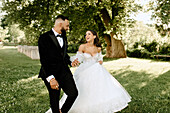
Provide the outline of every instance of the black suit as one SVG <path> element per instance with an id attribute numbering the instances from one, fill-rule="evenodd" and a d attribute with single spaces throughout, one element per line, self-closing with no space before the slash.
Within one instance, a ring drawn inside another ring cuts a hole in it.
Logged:
<path id="1" fill-rule="evenodd" d="M 51 108 L 52 108 L 53 113 L 59 113 L 59 103 L 60 89 L 62 88 L 65 93 L 66 93 L 68 97 L 62 108 L 61 107 L 62 113 L 67 113 L 71 107 L 75 100 L 78 94 L 78 93 L 74 80 L 73 81 L 73 76 L 68 66 L 68 64 L 71 65 L 71 61 L 68 59 L 70 58 L 66 51 L 67 49 L 67 39 L 65 35 L 62 35 L 64 44 L 62 48 L 61 47 L 59 44 L 59 43 L 52 30 L 49 31 L 41 35 L 38 42 L 39 51 L 40 57 L 41 67 L 39 75 L 44 81 L 47 88 L 49 92 Z M 58 82 L 59 84 L 59 90 L 53 89 L 51 89 L 49 82 L 45 79 L 51 75 L 53 75 Z"/>

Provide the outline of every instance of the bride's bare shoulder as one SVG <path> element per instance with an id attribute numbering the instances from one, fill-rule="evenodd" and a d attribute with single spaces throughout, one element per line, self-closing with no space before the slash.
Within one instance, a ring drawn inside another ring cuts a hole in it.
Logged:
<path id="1" fill-rule="evenodd" d="M 82 52 L 85 50 L 85 44 L 81 44 L 79 47 L 79 50 L 77 51 Z"/>

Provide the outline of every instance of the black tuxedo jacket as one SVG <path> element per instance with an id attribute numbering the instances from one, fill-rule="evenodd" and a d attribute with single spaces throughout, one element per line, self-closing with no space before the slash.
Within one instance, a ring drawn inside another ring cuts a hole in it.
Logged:
<path id="1" fill-rule="evenodd" d="M 64 35 L 62 35 L 64 43 L 63 48 L 59 45 L 59 43 L 52 30 L 49 31 L 43 34 L 39 37 L 38 44 L 40 57 L 41 67 L 39 75 L 42 79 L 45 79 L 51 75 L 55 75 L 53 76 L 58 80 L 62 77 L 67 73 L 71 73 L 69 68 L 68 65 L 68 63 L 71 67 L 71 63 L 69 55 L 67 53 L 67 37 Z"/>

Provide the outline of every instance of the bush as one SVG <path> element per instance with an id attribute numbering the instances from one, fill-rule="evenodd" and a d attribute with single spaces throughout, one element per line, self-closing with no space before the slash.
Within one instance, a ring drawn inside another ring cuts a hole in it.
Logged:
<path id="1" fill-rule="evenodd" d="M 141 51 L 141 58 L 149 58 L 147 59 L 151 58 L 152 53 L 151 55 L 151 53 L 144 49 L 142 50 Z"/>
<path id="2" fill-rule="evenodd" d="M 130 51 L 131 50 L 127 50 L 127 56 L 131 57 L 135 57 L 140 58 L 141 54 L 141 50 L 137 49 L 132 50 Z"/>
<path id="3" fill-rule="evenodd" d="M 135 43 L 133 46 L 133 48 L 136 48 L 134 49 L 138 48 L 139 44 L 140 43 L 136 42 Z"/>
<path id="4" fill-rule="evenodd" d="M 3 46 L 16 46 L 20 44 L 17 43 L 13 43 L 7 42 L 3 42 Z"/>
<path id="5" fill-rule="evenodd" d="M 146 44 L 141 47 L 144 47 L 147 51 L 152 52 L 156 52 L 157 48 L 156 48 L 158 44 L 156 41 L 152 41 L 151 43 L 146 43 Z"/>
<path id="6" fill-rule="evenodd" d="M 68 44 L 67 52 L 70 53 L 76 53 L 77 52 L 80 45 L 81 44 L 70 44 L 69 46 Z"/>
<path id="7" fill-rule="evenodd" d="M 132 50 L 131 51 L 129 50 L 125 51 L 127 52 L 127 56 L 130 57 L 143 58 L 150 58 L 151 57 L 151 53 L 143 49 L 142 50 L 138 49 L 136 49 Z"/>
<path id="8" fill-rule="evenodd" d="M 159 53 L 162 54 L 170 55 L 170 45 L 168 44 L 164 44 L 160 47 L 159 48 Z"/>

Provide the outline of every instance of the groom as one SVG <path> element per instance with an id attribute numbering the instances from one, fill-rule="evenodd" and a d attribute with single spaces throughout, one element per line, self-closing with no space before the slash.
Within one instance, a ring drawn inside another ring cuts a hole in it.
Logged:
<path id="1" fill-rule="evenodd" d="M 54 27 L 49 31 L 41 35 L 39 38 L 38 44 L 40 57 L 41 67 L 39 75 L 39 77 L 41 77 L 45 84 L 47 88 L 49 93 L 50 101 L 51 108 L 53 113 L 67 113 L 71 107 L 77 97 L 78 93 L 73 77 L 73 76 L 67 64 L 71 65 L 70 57 L 69 56 L 66 51 L 67 49 L 67 42 L 66 31 L 69 30 L 69 22 L 68 18 L 62 15 L 60 15 L 56 18 Z M 61 109 L 60 111 L 59 108 L 59 99 L 61 87 L 63 90 L 67 95 L 68 96 L 66 100 Z"/>

